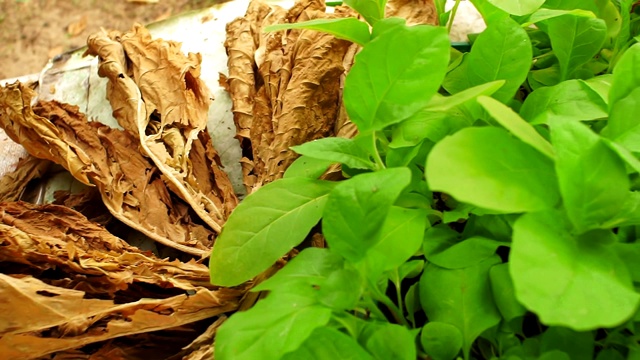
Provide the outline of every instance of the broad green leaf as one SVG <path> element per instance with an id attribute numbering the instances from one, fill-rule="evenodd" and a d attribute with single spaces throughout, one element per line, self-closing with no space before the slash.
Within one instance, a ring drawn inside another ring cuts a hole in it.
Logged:
<path id="1" fill-rule="evenodd" d="M 568 359 L 593 359 L 594 351 L 594 336 L 593 332 L 577 332 L 570 329 L 555 326 L 547 329 L 541 336 L 541 352 L 544 353 L 555 350 L 564 352 L 568 355 Z"/>
<path id="2" fill-rule="evenodd" d="M 633 152 L 640 152 L 640 124 L 637 117 L 640 112 L 640 87 L 638 87 L 627 96 L 617 101 L 612 107 L 608 123 L 608 136 L 617 143 L 623 146 L 627 149 Z"/>
<path id="3" fill-rule="evenodd" d="M 481 237 L 472 237 L 456 243 L 448 247 L 444 244 L 439 244 L 426 236 L 424 244 L 424 248 L 425 256 L 428 261 L 443 268 L 452 269 L 459 269 L 475 265 L 493 256 L 499 246 L 507 246 L 510 244 Z"/>
<path id="4" fill-rule="evenodd" d="M 431 321 L 424 326 L 422 330 L 420 340 L 423 348 L 432 360 L 451 360 L 456 358 L 462 347 L 463 343 L 462 335 L 458 328 L 447 323 Z"/>
<path id="5" fill-rule="evenodd" d="M 519 139 L 535 148 L 543 154 L 551 159 L 555 157 L 553 148 L 549 142 L 545 139 L 528 123 L 510 108 L 494 99 L 484 96 L 480 96 L 478 101 L 484 108 L 497 122 L 508 130 Z"/>
<path id="6" fill-rule="evenodd" d="M 317 19 L 296 23 L 270 25 L 263 30 L 267 32 L 291 29 L 307 29 L 319 31 L 331 34 L 337 38 L 347 40 L 357 44 L 363 46 L 370 40 L 370 36 L 369 28 L 367 24 L 355 18 L 347 17 L 348 18 L 325 19 Z"/>
<path id="7" fill-rule="evenodd" d="M 365 346 L 370 353 L 372 353 L 377 360 L 386 360 L 390 359 L 405 360 L 416 360 L 417 354 L 414 337 L 410 331 L 401 325 L 386 323 L 378 328 L 367 340 Z"/>
<path id="8" fill-rule="evenodd" d="M 489 269 L 500 262 L 499 257 L 493 256 L 476 265 L 462 269 L 453 270 L 441 268 L 431 263 L 426 266 L 420 281 L 419 287 L 421 304 L 430 321 L 443 322 L 457 327 L 463 338 L 463 352 L 465 359 L 469 359 L 469 351 L 472 344 L 479 335 L 486 330 L 496 325 L 500 322 L 501 317 L 493 302 L 489 280 Z"/>
<path id="9" fill-rule="evenodd" d="M 370 158 L 370 156 L 366 150 L 359 146 L 357 142 L 351 139 L 336 137 L 329 137 L 308 142 L 301 145 L 290 147 L 296 152 L 302 155 L 319 159 L 327 160 L 333 162 L 339 162 L 345 164 L 351 168 L 360 169 L 375 169 L 376 165 Z"/>
<path id="10" fill-rule="evenodd" d="M 234 286 L 250 279 L 266 269 L 293 247 L 302 242 L 312 228 L 319 220 L 328 195 L 335 183 L 313 180 L 299 177 L 279 180 L 266 185 L 243 200 L 233 212 L 227 221 L 220 236 L 216 240 L 209 263 L 212 284 L 223 286 Z"/>
<path id="11" fill-rule="evenodd" d="M 216 334 L 215 351 L 215 358 L 221 360 L 230 360 L 279 359 L 285 354 L 295 350 L 303 344 L 315 329 L 325 326 L 331 317 L 331 309 L 318 305 L 315 299 L 294 294 L 289 294 L 276 296 L 272 294 L 265 299 L 261 300 L 252 308 L 246 311 L 233 314 L 219 329 Z"/>
<path id="12" fill-rule="evenodd" d="M 421 274 L 424 267 L 425 262 L 422 260 L 411 260 L 406 262 L 397 268 L 397 278 L 394 279 L 399 286 L 402 280 L 407 279 L 415 278 L 417 276 Z"/>
<path id="13" fill-rule="evenodd" d="M 435 142 L 439 141 L 448 135 L 452 134 L 461 129 L 472 125 L 474 119 L 467 116 L 456 109 L 445 112 L 434 112 L 427 109 L 422 109 L 393 128 L 393 139 L 390 145 L 392 147 L 406 147 L 416 145 L 425 139 Z"/>
<path id="14" fill-rule="evenodd" d="M 500 9 L 487 0 L 470 0 L 474 6 L 482 16 L 484 20 L 487 25 L 492 25 L 505 19 L 509 18 L 509 14 L 501 9 Z"/>
<path id="15" fill-rule="evenodd" d="M 603 119 L 608 117 L 607 105 L 601 96 L 590 86 L 584 80 L 568 80 L 554 86 L 540 88 L 532 92 L 525 100 L 520 110 L 520 115 L 529 122 L 533 124 L 545 124 L 552 120 L 556 119 L 566 121 L 585 121 L 590 120 Z"/>
<path id="16" fill-rule="evenodd" d="M 364 283 L 358 271 L 351 269 L 341 269 L 333 272 L 329 275 L 324 283 L 318 290 L 318 300 L 324 305 L 336 311 L 344 311 L 354 309 L 358 303 L 363 291 Z"/>
<path id="17" fill-rule="evenodd" d="M 436 112 L 447 111 L 458 106 L 466 103 L 471 100 L 476 99 L 480 96 L 484 95 L 489 96 L 496 92 L 505 84 L 505 80 L 497 80 L 469 88 L 450 96 L 443 96 L 436 94 L 427 105 L 426 110 Z"/>
<path id="18" fill-rule="evenodd" d="M 550 19 L 561 16 L 566 15 L 583 16 L 584 17 L 595 18 L 595 14 L 590 11 L 579 9 L 565 10 L 549 9 L 543 8 L 539 9 L 529 16 L 525 22 L 521 26 L 525 28 L 537 23 Z"/>
<path id="19" fill-rule="evenodd" d="M 608 106 L 609 94 L 612 84 L 613 74 L 604 74 L 602 75 L 596 76 L 592 78 L 585 80 L 585 83 L 593 90 L 600 95 L 600 96 L 605 102 Z"/>
<path id="20" fill-rule="evenodd" d="M 625 166 L 621 158 L 603 142 L 599 139 L 598 135 L 594 133 L 583 124 L 556 120 L 551 123 L 551 137 L 556 153 L 556 171 L 564 206 L 571 221 L 579 233 L 591 229 L 603 227 L 609 220 L 621 211 L 623 204 L 629 193 L 630 186 Z"/>
<path id="21" fill-rule="evenodd" d="M 340 256 L 325 249 L 311 247 L 302 251 L 273 276 L 254 287 L 251 291 L 270 291 L 280 293 L 307 294 L 311 297 L 317 295 L 317 291 L 313 287 L 322 287 L 329 275 L 338 270 L 342 269 L 344 265 L 344 260 Z"/>
<path id="22" fill-rule="evenodd" d="M 285 355 L 281 360 L 334 360 L 338 359 L 353 360 L 374 360 L 374 358 L 365 350 L 351 337 L 335 329 L 328 327 L 323 327 L 315 329 L 304 343 L 296 350 Z M 255 359 L 263 358 L 262 356 Z"/>
<path id="23" fill-rule="evenodd" d="M 402 191 L 410 183 L 411 175 L 409 168 L 392 168 L 372 173 L 360 174 L 346 181 L 339 183 L 329 195 L 323 214 L 322 229 L 329 247 L 347 259 L 355 262 L 364 257 L 368 250 L 380 241 L 379 232 L 391 207 Z"/>
<path id="24" fill-rule="evenodd" d="M 629 150 L 616 143 L 605 138 L 600 139 L 621 158 L 628 166 L 634 172 L 640 173 L 640 160 L 633 155 Z"/>
<path id="25" fill-rule="evenodd" d="M 371 25 L 375 24 L 384 17 L 385 13 L 385 7 L 388 0 L 345 0 L 342 2 L 355 10 L 364 17 L 367 22 Z"/>
<path id="26" fill-rule="evenodd" d="M 594 1 L 576 0 L 546 0 L 543 6 L 544 8 L 564 10 L 582 9 L 583 10 L 590 11 L 596 14 L 598 13 L 598 9 Z"/>
<path id="27" fill-rule="evenodd" d="M 442 83 L 442 87 L 450 94 L 455 94 L 467 89 L 472 88 L 473 86 L 470 81 L 468 76 L 469 58 L 469 53 L 465 53 L 457 60 L 451 64 Z"/>
<path id="28" fill-rule="evenodd" d="M 509 268 L 514 284 L 517 299 L 528 309 L 538 315 L 542 323 L 549 325 L 566 326 L 578 331 L 590 330 L 601 327 L 612 327 L 620 324 L 630 318 L 636 311 L 640 298 L 633 288 L 626 266 L 617 255 L 613 247 L 602 242 L 597 242 L 595 237 L 588 241 L 574 237 L 562 213 L 551 211 L 525 214 L 517 220 L 514 226 L 513 241 L 510 254 Z M 603 236 L 608 231 L 600 230 L 587 234 Z"/>
<path id="29" fill-rule="evenodd" d="M 390 207 L 388 215 L 385 219 L 379 234 L 380 240 L 368 250 L 365 256 L 361 261 L 365 263 L 372 277 L 377 278 L 384 272 L 394 269 L 400 266 L 404 263 L 419 250 L 423 240 L 425 228 L 427 223 L 427 214 L 425 209 L 412 209 L 397 207 Z"/>
<path id="30" fill-rule="evenodd" d="M 584 64 L 591 59 L 599 52 L 603 45 L 607 34 L 607 30 L 605 22 L 601 19 L 570 15 L 559 16 L 546 20 L 547 31 L 551 39 L 552 47 L 560 65 L 560 80 L 564 80 L 569 79 L 572 73 L 580 66 Z"/>
<path id="31" fill-rule="evenodd" d="M 513 283 L 509 271 L 507 262 L 493 266 L 490 270 L 491 287 L 494 301 L 502 316 L 506 321 L 510 321 L 518 317 L 524 316 L 527 311 L 527 309 L 518 302 L 515 296 Z"/>
<path id="32" fill-rule="evenodd" d="M 361 132 L 383 129 L 387 126 L 401 121 L 428 105 L 431 98 L 438 90 L 446 71 L 449 55 L 449 41 L 445 28 L 422 25 L 410 26 L 403 25 L 391 28 L 370 41 L 356 57 L 355 63 L 346 78 L 344 92 L 344 103 L 350 118 Z"/>
<path id="33" fill-rule="evenodd" d="M 522 16 L 533 13 L 535 11 L 546 1 L 544 0 L 489 0 L 490 3 L 508 13 L 514 15 L 518 16 Z"/>
<path id="34" fill-rule="evenodd" d="M 629 95 L 640 86 L 640 42 L 630 47 L 624 54 L 617 63 L 614 69 L 613 74 L 612 87 L 609 94 L 609 105 L 611 109 L 619 100 L 621 100 Z"/>
<path id="35" fill-rule="evenodd" d="M 428 157 L 426 169 L 426 175 L 430 188 L 434 191 L 441 191 L 449 194 L 459 201 L 487 209 L 503 212 L 513 212 L 534 211 L 554 207 L 558 202 L 559 196 L 553 164 L 549 159 L 528 145 L 510 136 L 504 129 L 486 127 L 484 128 L 466 128 L 444 139 L 435 145 Z"/>
<path id="36" fill-rule="evenodd" d="M 634 282 L 640 282 L 640 263 L 638 260 L 640 257 L 640 243 L 636 242 L 631 243 L 618 243 L 614 245 L 617 253 L 620 258 L 625 263 Z"/>
<path id="37" fill-rule="evenodd" d="M 616 59 L 619 54 L 624 51 L 628 44 L 629 40 L 631 36 L 631 11 L 634 4 L 634 0 L 621 0 L 618 2 L 620 6 L 620 12 L 616 15 L 620 16 L 620 28 L 616 36 L 614 47 L 613 54 L 612 64 L 616 64 L 618 59 Z"/>
<path id="38" fill-rule="evenodd" d="M 497 80 L 504 80 L 505 84 L 493 94 L 494 98 L 503 102 L 510 101 L 518 89 L 526 79 L 532 63 L 532 54 L 531 43 L 527 34 L 517 23 L 508 17 L 493 24 L 490 24 L 488 28 L 478 36 L 468 56 L 467 75 L 471 86 L 478 85 Z"/>
<path id="39" fill-rule="evenodd" d="M 322 175 L 329 167 L 334 162 L 306 156 L 301 156 L 294 161 L 286 170 L 283 177 L 286 178 L 301 177 L 313 179 L 316 179 Z"/>

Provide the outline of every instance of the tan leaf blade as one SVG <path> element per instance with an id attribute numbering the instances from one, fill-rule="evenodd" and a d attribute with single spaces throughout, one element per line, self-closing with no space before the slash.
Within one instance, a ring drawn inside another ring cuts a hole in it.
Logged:
<path id="1" fill-rule="evenodd" d="M 180 44 L 172 41 L 152 40 L 150 34 L 144 27 L 137 25 L 130 32 L 122 34 L 115 32 L 93 34 L 88 41 L 88 54 L 99 56 L 100 62 L 99 75 L 109 79 L 107 96 L 114 110 L 114 116 L 123 127 L 138 136 L 143 151 L 163 173 L 168 187 L 189 204 L 193 209 L 214 231 L 219 232 L 226 219 L 238 202 L 228 176 L 221 169 L 220 162 L 208 136 L 204 136 L 209 106 L 209 90 L 199 78 L 201 55 L 190 53 L 187 57 L 180 51 Z"/>

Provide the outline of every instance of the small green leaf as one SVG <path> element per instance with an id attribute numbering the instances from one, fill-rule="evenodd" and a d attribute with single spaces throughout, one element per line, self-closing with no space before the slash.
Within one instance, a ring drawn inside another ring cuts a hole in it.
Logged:
<path id="1" fill-rule="evenodd" d="M 422 109 L 393 128 L 393 139 L 390 145 L 392 147 L 403 147 L 414 146 L 426 139 L 436 143 L 448 135 L 452 134 L 461 129 L 472 125 L 474 119 L 466 116 L 459 111 L 453 110 L 446 112 L 434 112 L 427 109 Z"/>
<path id="2" fill-rule="evenodd" d="M 525 100 L 520 110 L 520 115 L 532 124 L 545 124 L 552 120 L 556 119 L 566 121 L 585 121 L 590 120 L 603 119 L 608 117 L 607 105 L 603 98 L 586 82 L 581 80 L 568 80 L 554 86 L 540 88 L 532 92 Z"/>
<path id="3" fill-rule="evenodd" d="M 308 142 L 301 145 L 290 147 L 296 152 L 306 156 L 333 162 L 339 162 L 355 169 L 375 169 L 376 167 L 369 154 L 366 150 L 359 146 L 357 142 L 351 139 L 336 137 L 329 137 Z"/>
<path id="4" fill-rule="evenodd" d="M 285 355 L 281 360 L 334 360 L 338 359 L 359 360 L 373 360 L 373 357 L 365 350 L 352 338 L 345 334 L 335 329 L 328 327 L 321 327 L 315 329 L 301 347 L 296 350 Z M 259 356 L 257 359 L 264 358 Z"/>
<path id="5" fill-rule="evenodd" d="M 616 102 L 612 107 L 607 129 L 609 137 L 632 152 L 640 152 L 640 125 L 637 120 L 636 116 L 640 113 L 640 88 L 635 88 L 630 94 Z"/>
<path id="6" fill-rule="evenodd" d="M 342 311 L 354 309 L 358 303 L 363 290 L 363 280 L 358 271 L 351 269 L 342 269 L 332 272 L 318 291 L 318 300 L 324 305 L 336 311 Z"/>
<path id="7" fill-rule="evenodd" d="M 334 162 L 306 156 L 301 156 L 294 161 L 286 170 L 283 177 L 285 178 L 302 177 L 312 179 L 316 179 L 322 175 L 329 167 Z"/>
<path id="8" fill-rule="evenodd" d="M 266 185 L 243 200 L 233 212 L 226 223 L 220 236 L 216 240 L 209 263 L 212 284 L 223 286 L 234 286 L 250 279 L 266 269 L 292 248 L 302 242 L 310 230 L 319 220 L 328 194 L 334 186 L 334 183 L 301 178 L 291 178 L 276 181 Z"/>
<path id="9" fill-rule="evenodd" d="M 417 282 L 412 285 L 408 289 L 404 299 L 404 303 L 406 308 L 407 317 L 413 326 L 415 327 L 416 322 L 415 315 L 421 308 L 419 298 L 419 291 L 418 289 L 419 283 Z"/>
<path id="10" fill-rule="evenodd" d="M 487 209 L 505 212 L 513 212 L 534 211 L 554 207 L 558 202 L 559 196 L 553 164 L 549 159 L 528 145 L 510 136 L 504 129 L 486 127 L 484 128 L 466 128 L 449 137 L 444 139 L 435 145 L 428 157 L 426 169 L 426 175 L 430 188 L 435 191 L 441 191 L 452 195 L 456 200 Z"/>
<path id="11" fill-rule="evenodd" d="M 368 250 L 380 241 L 378 234 L 392 205 L 405 187 L 411 182 L 411 171 L 407 168 L 392 168 L 372 173 L 360 174 L 346 181 L 340 182 L 329 195 L 323 214 L 322 229 L 330 248 L 354 263 L 364 257 Z"/>
<path id="12" fill-rule="evenodd" d="M 265 299 L 261 300 L 252 308 L 246 311 L 233 314 L 219 329 L 216 334 L 215 351 L 215 358 L 221 360 L 232 360 L 279 359 L 285 354 L 295 350 L 303 344 L 315 329 L 322 327 L 327 324 L 331 316 L 331 309 L 318 305 L 316 300 L 311 298 L 293 294 L 275 296 L 271 294 Z"/>
<path id="13" fill-rule="evenodd" d="M 557 17 L 565 15 L 581 16 L 590 18 L 594 18 L 596 17 L 594 13 L 590 11 L 580 9 L 564 10 L 550 9 L 542 8 L 531 14 L 521 26 L 525 28 L 537 23 Z"/>
<path id="14" fill-rule="evenodd" d="M 462 335 L 458 328 L 447 323 L 431 321 L 423 327 L 420 340 L 423 348 L 432 360 L 451 360 L 456 358 L 462 347 L 463 343 Z"/>
<path id="15" fill-rule="evenodd" d="M 536 313 L 543 324 L 565 326 L 578 331 L 617 326 L 631 317 L 638 307 L 640 296 L 635 292 L 625 265 L 617 255 L 613 247 L 605 242 L 589 241 L 576 238 L 570 233 L 569 226 L 562 213 L 550 210 L 545 212 L 525 214 L 517 220 L 514 226 L 513 241 L 510 254 L 509 268 L 514 284 L 517 299 L 528 309 Z M 600 230 L 596 233 L 589 233 L 591 237 L 598 234 L 603 235 L 609 231 Z"/>
<path id="16" fill-rule="evenodd" d="M 412 209 L 397 207 L 390 207 L 388 215 L 385 220 L 379 234 L 380 240 L 368 250 L 365 256 L 362 260 L 366 265 L 372 277 L 377 279 L 382 273 L 399 267 L 418 251 L 422 243 L 427 222 L 426 218 L 427 214 L 425 209 Z"/>
<path id="17" fill-rule="evenodd" d="M 440 244 L 426 236 L 424 244 L 424 248 L 425 256 L 430 262 L 447 269 L 459 269 L 475 265 L 493 256 L 499 246 L 507 246 L 510 244 L 494 240 L 476 236 L 468 238 L 447 247 L 447 244 Z"/>
<path id="18" fill-rule="evenodd" d="M 503 102 L 510 101 L 518 89 L 526 79 L 532 63 L 532 52 L 531 43 L 527 34 L 517 23 L 508 17 L 491 25 L 478 36 L 468 56 L 468 62 L 466 71 L 470 86 L 478 85 L 497 80 L 504 80 L 505 84 L 493 94 L 494 98 Z"/>
<path id="19" fill-rule="evenodd" d="M 344 102 L 350 118 L 357 126 L 360 131 L 379 130 L 389 125 L 399 122 L 425 107 L 438 89 L 444 77 L 449 57 L 449 41 L 445 28 L 422 25 L 410 26 L 403 25 L 391 28 L 370 41 L 356 57 L 354 65 L 347 76 L 344 91 Z"/>
<path id="20" fill-rule="evenodd" d="M 572 73 L 580 66 L 584 64 L 591 59 L 599 52 L 603 45 L 607 34 L 607 30 L 605 22 L 601 19 L 570 15 L 561 16 L 549 19 L 546 22 L 554 53 L 558 59 L 560 66 L 560 80 L 564 80 L 569 79 Z"/>
<path id="21" fill-rule="evenodd" d="M 364 17 L 367 22 L 371 25 L 375 24 L 380 20 L 384 18 L 385 12 L 385 7 L 388 0 L 345 0 L 342 2 L 355 10 Z"/>
<path id="22" fill-rule="evenodd" d="M 420 281 L 420 301 L 425 312 L 430 321 L 443 322 L 457 327 L 463 337 L 463 351 L 465 359 L 469 359 L 469 351 L 472 344 L 479 335 L 486 330 L 496 325 L 500 322 L 501 317 L 493 302 L 489 280 L 489 269 L 500 262 L 499 257 L 493 256 L 476 265 L 462 269 L 452 270 L 441 268 L 431 263 L 426 266 Z"/>
<path id="23" fill-rule="evenodd" d="M 640 43 L 639 43 L 632 46 L 625 52 L 617 63 L 613 71 L 612 87 L 609 94 L 609 106 L 611 108 L 619 101 L 629 95 L 640 86 Z"/>
<path id="24" fill-rule="evenodd" d="M 546 353 L 550 351 L 561 351 L 567 354 L 569 359 L 593 359 L 594 351 L 594 336 L 593 332 L 577 332 L 570 329 L 559 327 L 550 327 L 541 335 L 541 352 Z M 555 358 L 549 357 L 550 360 Z"/>
<path id="25" fill-rule="evenodd" d="M 450 96 L 442 96 L 438 94 L 432 98 L 426 108 L 427 111 L 438 112 L 451 110 L 451 109 L 464 104 L 471 100 L 475 99 L 482 95 L 489 96 L 496 92 L 505 84 L 505 80 L 497 80 L 469 88 Z"/>
<path id="26" fill-rule="evenodd" d="M 527 311 L 527 309 L 518 302 L 515 296 L 513 283 L 510 276 L 507 263 L 503 263 L 495 266 L 491 268 L 490 273 L 491 285 L 493 297 L 497 307 L 505 320 L 510 321 L 518 317 L 524 316 Z"/>
<path id="27" fill-rule="evenodd" d="M 551 125 L 551 138 L 556 151 L 556 171 L 564 205 L 571 220 L 578 232 L 583 232 L 591 229 L 603 227 L 608 221 L 621 211 L 624 201 L 628 195 L 630 186 L 624 163 L 621 158 L 603 142 L 599 140 L 599 136 L 579 122 L 553 121 Z"/>
<path id="28" fill-rule="evenodd" d="M 414 337 L 410 331 L 401 325 L 387 323 L 380 326 L 367 340 L 365 345 L 368 351 L 373 354 L 376 359 L 381 360 L 395 359 L 400 360 L 416 360 L 417 354 Z"/>
<path id="29" fill-rule="evenodd" d="M 294 29 L 307 29 L 319 31 L 331 34 L 337 38 L 347 40 L 357 44 L 363 46 L 369 41 L 371 35 L 367 24 L 355 18 L 347 17 L 348 18 L 326 19 L 317 19 L 296 23 L 270 25 L 263 30 L 267 32 Z"/>
<path id="30" fill-rule="evenodd" d="M 553 146 L 545 139 L 528 123 L 510 108 L 494 99 L 484 96 L 480 96 L 478 101 L 485 109 L 497 122 L 508 130 L 521 140 L 530 145 L 552 160 L 555 156 Z"/>
<path id="31" fill-rule="evenodd" d="M 514 15 L 518 16 L 522 16 L 533 13 L 535 11 L 546 1 L 544 0 L 489 0 L 490 3 L 508 13 Z"/>

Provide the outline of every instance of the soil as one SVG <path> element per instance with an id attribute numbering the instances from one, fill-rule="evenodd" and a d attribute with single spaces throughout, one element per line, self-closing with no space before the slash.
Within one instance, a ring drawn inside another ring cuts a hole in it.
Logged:
<path id="1" fill-rule="evenodd" d="M 0 0 L 0 80 L 17 77 L 39 72 L 46 64 L 48 60 L 58 54 L 84 46 L 88 36 L 101 28 L 126 31 L 136 22 L 145 24 L 172 16 L 184 11 L 210 6 L 222 0 L 154 0 L 141 1 L 121 0 L 104 1 L 98 0 Z"/>

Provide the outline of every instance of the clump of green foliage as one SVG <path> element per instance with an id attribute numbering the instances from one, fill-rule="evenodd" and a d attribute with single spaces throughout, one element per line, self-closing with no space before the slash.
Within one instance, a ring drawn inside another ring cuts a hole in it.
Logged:
<path id="1" fill-rule="evenodd" d="M 325 31 L 363 46 L 344 84 L 344 102 L 349 115 L 360 131 L 355 139 L 327 138 L 293 147 L 301 156 L 280 180 L 267 185 L 245 199 L 232 214 L 212 252 L 210 263 L 212 283 L 232 287 L 257 276 L 304 239 L 320 221 L 329 248 L 306 248 L 274 276 L 252 289 L 270 293 L 248 311 L 236 313 L 218 330 L 215 359 L 458 359 L 640 359 L 639 283 L 640 279 L 640 56 L 640 22 L 631 0 L 473 0 L 489 27 L 475 38 L 469 54 L 452 50 L 445 26 L 407 26 L 402 19 L 384 17 L 385 0 L 353 0 L 344 2 L 362 14 L 367 23 L 352 19 L 323 20 L 274 27 L 270 30 L 299 27 Z M 331 163 L 340 163 L 347 180 L 336 182 L 316 180 Z M 442 25 L 450 19 L 442 0 L 436 1 Z"/>

